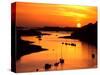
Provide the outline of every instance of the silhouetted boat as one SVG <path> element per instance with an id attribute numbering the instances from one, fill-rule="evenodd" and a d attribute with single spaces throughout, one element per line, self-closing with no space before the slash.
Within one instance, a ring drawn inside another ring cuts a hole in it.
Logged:
<path id="1" fill-rule="evenodd" d="M 76 46 L 77 45 L 73 43 L 69 44 L 72 46 Z"/>
<path id="2" fill-rule="evenodd" d="M 61 43 L 64 44 L 64 42 Z"/>
<path id="3" fill-rule="evenodd" d="M 61 58 L 59 59 L 61 64 L 64 64 L 64 60 L 65 59 Z"/>
<path id="4" fill-rule="evenodd" d="M 42 40 L 40 37 L 39 40 Z"/>
<path id="5" fill-rule="evenodd" d="M 64 60 L 62 54 L 62 47 L 61 48 L 61 58 L 59 59 L 59 63 L 64 64 Z M 62 43 L 62 46 L 63 46 L 64 43 Z"/>
<path id="6" fill-rule="evenodd" d="M 72 45 L 69 43 L 65 43 L 65 45 Z"/>
<path id="7" fill-rule="evenodd" d="M 53 66 L 57 67 L 59 64 L 59 62 L 57 62 L 53 64 L 55 65 Z"/>
<path id="8" fill-rule="evenodd" d="M 52 65 L 50 64 L 45 64 L 45 70 L 46 70 L 50 69 Z"/>
<path id="9" fill-rule="evenodd" d="M 37 36 L 38 40 L 42 40 L 42 36 L 40 35 Z"/>
<path id="10" fill-rule="evenodd" d="M 65 45 L 68 45 L 68 43 L 65 43 Z"/>

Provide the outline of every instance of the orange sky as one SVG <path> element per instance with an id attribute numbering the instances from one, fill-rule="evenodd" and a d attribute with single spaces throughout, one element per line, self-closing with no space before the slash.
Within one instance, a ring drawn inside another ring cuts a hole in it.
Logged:
<path id="1" fill-rule="evenodd" d="M 87 6 L 76 6 L 72 5 L 56 4 L 45 4 L 41 3 L 43 4 L 37 3 L 29 3 L 17 2 L 16 5 L 16 20 L 17 26 L 24 26 L 31 27 L 46 26 L 59 26 L 63 27 L 61 26 L 66 27 L 77 27 L 77 25 L 79 22 L 82 26 L 87 24 L 90 23 L 95 23 L 97 19 L 97 8 L 92 6 L 93 7 Z"/>

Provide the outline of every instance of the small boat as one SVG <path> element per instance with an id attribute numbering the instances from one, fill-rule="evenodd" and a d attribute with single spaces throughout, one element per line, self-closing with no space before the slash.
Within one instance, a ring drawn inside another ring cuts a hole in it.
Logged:
<path id="1" fill-rule="evenodd" d="M 61 43 L 64 44 L 64 42 Z"/>
<path id="2" fill-rule="evenodd" d="M 72 46 L 76 46 L 77 45 L 73 43 L 69 44 Z"/>
<path id="3" fill-rule="evenodd" d="M 60 63 L 63 64 L 64 64 L 64 59 L 62 58 L 60 58 Z"/>
<path id="4" fill-rule="evenodd" d="M 58 62 L 53 65 L 56 67 L 59 65 L 59 62 Z"/>
<path id="5" fill-rule="evenodd" d="M 50 69 L 52 65 L 50 64 L 45 64 L 45 70 L 46 70 Z"/>
<path id="6" fill-rule="evenodd" d="M 65 43 L 65 45 L 68 45 L 68 43 Z"/>
<path id="7" fill-rule="evenodd" d="M 42 40 L 40 37 L 39 40 Z"/>

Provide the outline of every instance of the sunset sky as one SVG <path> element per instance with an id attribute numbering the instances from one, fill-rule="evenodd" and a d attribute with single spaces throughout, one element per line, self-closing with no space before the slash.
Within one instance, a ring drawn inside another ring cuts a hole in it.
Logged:
<path id="1" fill-rule="evenodd" d="M 92 6 L 93 7 L 89 6 L 77 6 L 73 5 L 57 4 L 51 4 L 35 3 L 31 3 L 17 2 L 16 5 L 16 22 L 17 26 L 33 27 L 37 27 L 50 26 L 68 27 L 80 27 L 85 25 L 89 23 L 95 23 L 97 20 L 97 8 Z"/>

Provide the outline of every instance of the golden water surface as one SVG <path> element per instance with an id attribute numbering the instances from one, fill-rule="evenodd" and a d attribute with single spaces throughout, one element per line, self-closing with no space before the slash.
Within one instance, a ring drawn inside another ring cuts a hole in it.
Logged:
<path id="1" fill-rule="evenodd" d="M 82 42 L 78 40 L 73 39 L 69 39 L 59 38 L 61 36 L 69 36 L 70 34 L 70 32 L 43 32 L 42 30 L 42 33 L 48 33 L 52 35 L 46 35 L 42 36 L 41 40 L 40 40 L 35 36 L 22 36 L 21 39 L 24 40 L 35 42 L 31 44 L 39 45 L 43 48 L 45 48 L 49 50 L 33 53 L 32 53 L 22 56 L 21 59 L 16 62 L 16 71 L 19 72 L 28 72 L 32 71 L 34 72 L 37 68 L 40 71 L 45 71 L 44 66 L 46 64 L 50 64 L 55 65 L 53 64 L 60 61 L 58 60 L 62 57 L 64 60 L 64 64 L 62 65 L 59 64 L 57 67 L 53 66 L 48 70 L 58 70 L 77 69 L 88 68 L 92 68 L 96 67 L 97 63 L 97 52 L 96 47 L 86 43 Z M 72 43 L 76 44 L 76 46 L 61 44 L 63 43 L 67 43 L 71 44 Z M 92 54 L 95 54 L 95 58 L 92 58 Z"/>

